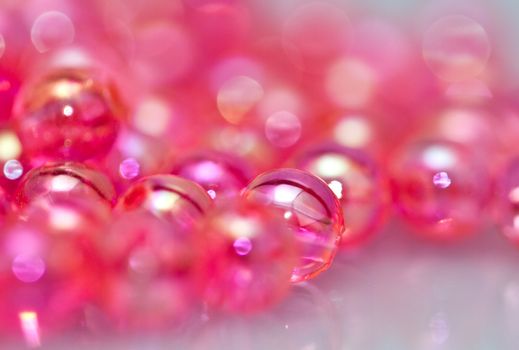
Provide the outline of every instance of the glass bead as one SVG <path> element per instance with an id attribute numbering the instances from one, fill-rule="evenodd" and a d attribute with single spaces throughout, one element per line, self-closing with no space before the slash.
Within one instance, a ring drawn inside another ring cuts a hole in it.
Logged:
<path id="1" fill-rule="evenodd" d="M 497 206 L 496 216 L 500 226 L 501 231 L 509 240 L 515 244 L 519 244 L 519 158 L 515 158 L 510 161 L 508 166 L 501 175 L 499 180 L 499 188 L 496 208 Z"/>
<path id="2" fill-rule="evenodd" d="M 19 184 L 15 194 L 14 202 L 18 208 L 23 208 L 40 197 L 45 197 L 51 203 L 58 198 L 67 197 L 84 197 L 96 202 L 105 204 L 111 206 L 115 200 L 115 191 L 109 179 L 103 174 L 83 164 L 78 163 L 66 162 L 67 163 L 49 164 L 33 169 L 27 173 Z"/>
<path id="3" fill-rule="evenodd" d="M 33 202 L 20 213 L 19 218 L 11 217 L 2 229 L 0 243 L 0 307 L 2 311 L 0 318 L 0 329 L 9 333 L 5 336 L 20 335 L 29 346 L 40 345 L 46 337 L 57 336 L 58 330 L 76 331 L 84 327 L 85 308 L 96 299 L 99 291 L 99 277 L 102 270 L 101 260 L 94 247 L 96 236 L 108 222 L 110 217 L 110 208 L 92 201 L 85 197 L 56 197 L 51 203 L 40 197 Z"/>
<path id="4" fill-rule="evenodd" d="M 341 204 L 345 221 L 345 229 L 341 239 L 341 245 L 351 245 L 361 242 L 372 234 L 376 229 L 380 227 L 384 218 L 388 202 L 388 189 L 374 161 L 363 151 L 345 147 L 335 144 L 327 144 L 308 150 L 296 159 L 295 164 L 297 168 L 307 171 L 323 179 L 336 195 Z"/>
<path id="5" fill-rule="evenodd" d="M 89 70 L 78 70 L 66 69 L 54 71 L 31 83 L 26 84 L 22 89 L 15 103 L 14 120 L 14 125 L 27 154 L 43 157 L 52 160 L 82 160 L 106 154 L 114 142 L 117 134 L 122 109 L 114 88 L 111 84 L 102 80 Z"/>
<path id="6" fill-rule="evenodd" d="M 187 158 L 174 167 L 172 173 L 195 182 L 202 186 L 213 199 L 232 196 L 238 194 L 248 183 L 251 178 L 251 172 L 248 166 L 243 159 L 233 155 L 219 152 L 203 152 Z"/>
<path id="7" fill-rule="evenodd" d="M 259 311 L 278 302 L 288 292 L 292 271 L 297 261 L 295 239 L 286 222 L 273 209 L 247 201 L 239 198 L 229 202 L 220 203 L 219 207 L 202 220 L 197 232 L 204 242 L 204 254 L 201 258 L 199 280 L 203 290 L 204 299 L 210 306 L 233 312 L 250 312 Z"/>
<path id="8" fill-rule="evenodd" d="M 143 178 L 132 184 L 124 194 L 119 199 L 115 208 L 116 211 L 124 212 L 137 211 L 146 211 L 165 221 L 179 225 L 183 228 L 192 228 L 199 219 L 203 217 L 212 205 L 212 200 L 202 187 L 192 181 L 173 175 L 156 175 Z"/>
<path id="9" fill-rule="evenodd" d="M 417 229 L 417 231 L 429 237 L 441 240 L 449 240 L 467 235 L 477 230 L 483 217 L 483 210 L 490 199 L 492 182 L 487 170 L 478 157 L 468 149 L 459 144 L 442 140 L 423 140 L 407 143 L 396 154 L 390 163 L 391 185 L 395 204 L 407 222 Z"/>
<path id="10" fill-rule="evenodd" d="M 193 267 L 199 254 L 198 250 L 201 245 L 197 240 L 197 236 L 175 223 L 165 221 L 147 211 L 117 212 L 110 226 L 99 243 L 99 249 L 105 263 L 104 292 L 101 299 L 101 306 L 116 329 L 120 331 L 152 329 L 179 326 L 186 320 L 196 304 Z"/>
<path id="11" fill-rule="evenodd" d="M 342 210 L 339 202 L 332 191 L 325 182 L 311 174 L 300 170 L 287 168 L 273 170 L 260 175 L 251 182 L 244 191 L 243 196 L 248 199 L 280 210 L 280 215 L 288 221 L 294 232 L 300 251 L 300 261 L 294 269 L 292 274 L 291 281 L 296 282 L 307 280 L 317 275 L 329 267 L 336 253 L 339 242 L 344 229 Z"/>

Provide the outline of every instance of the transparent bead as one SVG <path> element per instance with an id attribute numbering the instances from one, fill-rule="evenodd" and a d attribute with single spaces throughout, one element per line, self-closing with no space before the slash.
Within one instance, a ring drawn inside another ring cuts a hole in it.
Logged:
<path id="1" fill-rule="evenodd" d="M 340 204 L 331 190 L 325 182 L 311 174 L 297 169 L 277 169 L 262 174 L 255 178 L 248 186 L 243 194 L 245 198 L 264 205 L 279 209 L 280 215 L 288 221 L 295 234 L 300 251 L 300 261 L 294 269 L 292 274 L 291 281 L 296 282 L 307 280 L 317 275 L 329 267 L 335 255 L 344 227 L 342 211 Z"/>
<path id="2" fill-rule="evenodd" d="M 99 279 L 102 268 L 100 257 L 94 248 L 97 234 L 103 231 L 110 217 L 110 208 L 92 201 L 86 197 L 66 197 L 54 198 L 52 203 L 40 197 L 21 212 L 19 218 L 11 217 L 2 230 L 0 242 L 0 307 L 2 311 L 0 318 L 0 329 L 8 331 L 10 335 L 20 335 L 30 347 L 39 346 L 49 336 L 55 336 L 59 330 L 76 331 L 85 326 L 85 308 L 95 300 L 99 292 Z"/>
<path id="3" fill-rule="evenodd" d="M 211 306 L 234 312 L 252 312 L 261 310 L 278 302 L 288 292 L 292 271 L 297 261 L 296 247 L 294 237 L 286 222 L 271 208 L 240 199 L 229 202 L 221 202 L 218 208 L 207 216 L 200 224 L 197 233 L 204 241 L 204 252 L 198 277 L 206 302 Z"/>
<path id="4" fill-rule="evenodd" d="M 182 161 L 173 169 L 172 173 L 195 182 L 202 186 L 208 193 L 213 198 L 229 197 L 237 194 L 245 187 L 251 178 L 251 171 L 245 162 L 241 158 L 224 153 L 216 152 L 205 152 L 187 158 Z"/>
<path id="5" fill-rule="evenodd" d="M 115 199 L 115 191 L 109 179 L 103 174 L 83 164 L 68 162 L 67 163 L 49 164 L 33 169 L 27 173 L 19 184 L 15 194 L 15 203 L 17 207 L 23 208 L 35 200 L 41 197 L 45 197 L 50 203 L 54 202 L 57 198 L 68 197 L 85 197 L 92 201 L 111 206 Z"/>
<path id="6" fill-rule="evenodd" d="M 39 156 L 52 160 L 58 159 L 77 160 L 83 160 L 105 154 L 110 148 L 115 140 L 119 126 L 121 111 L 121 106 L 113 86 L 87 70 L 75 70 L 67 69 L 52 72 L 35 81 L 24 86 L 15 103 L 14 125 L 24 147 L 24 151 L 33 157 Z"/>
<path id="7" fill-rule="evenodd" d="M 460 237 L 472 233 L 478 229 L 484 216 L 483 211 L 490 198 L 492 182 L 487 170 L 476 156 L 460 144 L 446 141 L 434 140 L 413 141 L 404 145 L 391 161 L 390 168 L 393 196 L 396 205 L 408 223 L 415 227 L 419 233 L 441 240 L 447 240 Z"/>
<path id="8" fill-rule="evenodd" d="M 309 172 L 323 179 L 336 195 L 341 204 L 345 221 L 345 229 L 341 239 L 341 245 L 350 245 L 358 243 L 370 236 L 376 229 L 380 227 L 384 218 L 388 202 L 388 189 L 374 161 L 363 151 L 345 147 L 335 144 L 327 144 L 308 150 L 295 160 L 296 167 Z"/>
<path id="9" fill-rule="evenodd" d="M 119 199 L 115 209 L 120 212 L 139 211 L 146 211 L 168 222 L 174 223 L 180 227 L 188 229 L 193 227 L 199 219 L 203 217 L 212 205 L 212 200 L 202 187 L 193 182 L 174 175 L 156 175 L 143 178 L 131 185 L 128 189 Z"/>

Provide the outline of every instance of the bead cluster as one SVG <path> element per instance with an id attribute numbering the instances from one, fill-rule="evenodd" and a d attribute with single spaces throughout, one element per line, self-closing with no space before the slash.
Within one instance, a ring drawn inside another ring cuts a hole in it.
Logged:
<path id="1" fill-rule="evenodd" d="M 4 176 L 0 178 L 1 195 L 0 272 L 0 335 L 23 337 L 29 346 L 39 346 L 42 338 L 79 328 L 128 331 L 178 328 L 202 308 L 247 313 L 270 307 L 286 295 L 292 283 L 306 281 L 326 270 L 339 250 L 353 249 L 368 241 L 382 227 L 392 208 L 418 233 L 435 241 L 450 241 L 477 232 L 489 216 L 497 219 L 505 236 L 519 243 L 519 170 L 515 143 L 519 120 L 510 92 L 487 87 L 499 76 L 499 64 L 489 61 L 491 50 L 485 29 L 469 16 L 449 15 L 433 23 L 424 35 L 423 58 L 415 58 L 416 44 L 394 25 L 374 18 L 351 21 L 341 7 L 318 1 L 297 7 L 281 25 L 273 19 L 274 36 L 264 15 L 245 2 L 216 0 L 157 1 L 151 8 L 136 1 L 48 2 L 48 6 L 9 7 L 0 11 L 33 19 L 29 41 L 26 22 L 13 21 L 1 36 L 3 49 L 0 65 L 0 162 Z"/>

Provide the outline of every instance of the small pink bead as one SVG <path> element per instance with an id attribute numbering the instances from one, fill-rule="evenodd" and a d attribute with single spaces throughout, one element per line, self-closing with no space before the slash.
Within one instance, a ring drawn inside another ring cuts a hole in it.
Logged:
<path id="1" fill-rule="evenodd" d="M 200 267 L 199 282 L 203 289 L 203 295 L 209 305 L 228 311 L 248 313 L 261 310 L 278 302 L 288 292 L 292 271 L 297 261 L 296 247 L 294 237 L 286 222 L 273 209 L 240 199 L 236 201 L 220 203 L 218 209 L 209 214 L 202 222 L 197 232 L 205 241 Z"/>
<path id="2" fill-rule="evenodd" d="M 103 206 L 82 197 L 60 197 L 51 203 L 41 198 L 22 211 L 19 219 L 12 217 L 2 230 L 0 244 L 0 307 L 2 311 L 0 318 L 0 329 L 10 332 L 10 337 L 19 333 L 29 346 L 40 345 L 44 338 L 59 330 L 78 330 L 85 322 L 84 314 L 86 305 L 94 300 L 98 292 L 101 261 L 94 247 L 97 233 L 102 232 L 110 217 L 109 206 Z"/>
<path id="3" fill-rule="evenodd" d="M 102 307 L 117 330 L 155 329 L 180 325 L 189 315 L 196 301 L 193 275 L 193 267 L 197 260 L 200 243 L 196 241 L 197 236 L 175 224 L 163 220 L 146 211 L 117 212 L 111 225 L 100 241 L 100 249 L 106 265 L 104 291 L 101 301 Z"/>
<path id="4" fill-rule="evenodd" d="M 69 70 L 55 71 L 23 87 L 15 104 L 14 125 L 24 147 L 24 151 L 31 156 L 41 156 L 56 159 L 83 160 L 105 154 L 110 148 L 114 142 L 118 131 L 121 108 L 118 98 L 113 86 L 86 70 Z"/>
<path id="5" fill-rule="evenodd" d="M 405 219 L 422 234 L 440 240 L 449 240 L 461 237 L 474 232 L 481 225 L 485 207 L 490 199 L 492 182 L 487 170 L 476 156 L 466 148 L 459 144 L 447 141 L 416 141 L 405 144 L 392 160 L 390 167 L 393 194 L 395 203 Z"/>
<path id="6" fill-rule="evenodd" d="M 68 163 L 49 164 L 32 170 L 27 173 L 19 184 L 15 194 L 14 201 L 17 207 L 23 208 L 40 197 L 45 197 L 51 204 L 56 198 L 71 197 L 84 197 L 95 202 L 110 206 L 115 201 L 115 191 L 109 179 L 103 174 L 91 168 L 79 163 L 66 162 Z"/>
<path id="7" fill-rule="evenodd" d="M 337 196 L 341 204 L 345 221 L 345 229 L 341 239 L 341 244 L 349 246 L 359 243 L 372 235 L 376 229 L 380 227 L 384 219 L 388 201 L 388 189 L 374 161 L 363 151 L 345 147 L 335 144 L 326 144 L 319 147 L 314 147 L 297 158 L 295 163 L 297 168 L 307 171 L 323 179 Z"/>
<path id="8" fill-rule="evenodd" d="M 172 173 L 195 182 L 202 186 L 213 199 L 232 196 L 238 194 L 248 183 L 251 178 L 251 171 L 245 162 L 241 158 L 228 154 L 216 152 L 207 152 L 194 155 L 185 159 L 175 166 Z"/>
<path id="9" fill-rule="evenodd" d="M 252 181 L 243 193 L 244 197 L 255 202 L 275 208 L 280 209 L 280 215 L 288 221 L 295 232 L 300 251 L 300 261 L 294 269 L 292 274 L 291 281 L 296 282 L 307 280 L 314 277 L 329 267 L 336 253 L 339 242 L 344 229 L 342 210 L 339 201 L 325 182 L 311 174 L 300 170 L 287 168 L 274 170 L 261 174 Z"/>
<path id="10" fill-rule="evenodd" d="M 519 246 L 519 158 L 514 158 L 501 176 L 499 184 L 499 191 L 497 201 L 497 217 L 502 233 L 515 244 Z"/>
<path id="11" fill-rule="evenodd" d="M 202 187 L 193 182 L 174 175 L 155 175 L 143 178 L 131 185 L 128 189 L 119 199 L 115 209 L 120 212 L 141 211 L 149 212 L 157 217 L 186 229 L 192 228 L 206 213 L 212 205 L 212 200 Z"/>

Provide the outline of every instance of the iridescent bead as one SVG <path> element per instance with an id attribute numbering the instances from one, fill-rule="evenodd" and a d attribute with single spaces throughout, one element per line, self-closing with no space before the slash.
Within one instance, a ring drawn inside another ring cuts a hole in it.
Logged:
<path id="1" fill-rule="evenodd" d="M 19 208 L 23 208 L 40 197 L 45 197 L 51 203 L 58 198 L 69 197 L 83 197 L 95 202 L 111 206 L 115 199 L 115 191 L 109 179 L 103 174 L 85 165 L 78 163 L 66 162 L 68 163 L 49 164 L 33 169 L 27 173 L 19 184 L 15 194 L 14 203 Z"/>
<path id="2" fill-rule="evenodd" d="M 97 234 L 103 231 L 110 217 L 110 208 L 91 201 L 85 197 L 59 197 L 51 203 L 41 198 L 34 201 L 31 205 L 21 212 L 19 218 L 12 217 L 2 229 L 0 243 L 0 307 L 2 311 L 0 318 L 0 329 L 8 331 L 10 336 L 20 334 L 29 347 L 39 346 L 45 338 L 59 330 L 78 330 L 85 325 L 85 307 L 95 299 L 99 290 L 99 279 L 102 268 L 101 261 L 94 247 Z"/>
<path id="3" fill-rule="evenodd" d="M 122 331 L 141 329 L 153 330 L 178 326 L 186 319 L 196 303 L 193 268 L 199 254 L 198 250 L 201 245 L 197 240 L 197 236 L 176 224 L 162 220 L 148 211 L 117 212 L 110 226 L 99 242 L 99 249 L 105 262 L 103 294 L 101 300 L 101 306 L 116 329 Z"/>
<path id="4" fill-rule="evenodd" d="M 345 229 L 341 239 L 341 245 L 353 245 L 367 238 L 381 225 L 384 218 L 388 200 L 388 189 L 374 161 L 363 151 L 345 147 L 335 144 L 324 144 L 324 145 L 310 149 L 297 158 L 295 162 L 296 167 L 309 172 L 323 179 L 336 195 L 341 204 L 345 221 Z"/>
<path id="5" fill-rule="evenodd" d="M 514 158 L 500 177 L 498 192 L 496 216 L 503 234 L 515 244 L 519 245 L 519 158 Z"/>
<path id="6" fill-rule="evenodd" d="M 118 200 L 115 210 L 120 212 L 141 211 L 149 212 L 157 217 L 185 228 L 191 228 L 195 225 L 197 221 L 203 217 L 212 205 L 212 200 L 202 187 L 193 182 L 174 175 L 155 175 L 143 178 L 131 185 L 125 193 Z"/>
<path id="7" fill-rule="evenodd" d="M 248 183 L 251 178 L 251 172 L 248 166 L 243 159 L 229 154 L 217 152 L 207 152 L 194 155 L 179 162 L 174 168 L 172 173 L 195 182 L 202 186 L 213 199 L 232 196 L 238 194 Z"/>
<path id="8" fill-rule="evenodd" d="M 492 182 L 487 170 L 477 156 L 466 148 L 459 144 L 451 142 L 438 140 L 412 141 L 404 145 L 391 161 L 390 170 L 393 195 L 396 206 L 408 223 L 415 227 L 419 233 L 440 240 L 448 240 L 464 236 L 477 230 L 481 223 L 484 216 L 483 210 L 490 199 Z"/>
<path id="9" fill-rule="evenodd" d="M 288 225 L 273 209 L 241 199 L 230 202 L 220 203 L 219 207 L 205 218 L 199 226 L 197 233 L 204 241 L 203 255 L 200 264 L 199 283 L 202 287 L 205 301 L 211 306 L 234 312 L 252 312 L 261 310 L 279 301 L 288 292 L 292 271 L 297 261 L 296 247 L 294 237 Z"/>
<path id="10" fill-rule="evenodd" d="M 243 197 L 258 203 L 279 209 L 280 215 L 288 221 L 294 232 L 300 251 L 300 260 L 292 272 L 291 282 L 297 282 L 307 280 L 317 275 L 329 267 L 336 253 L 344 227 L 342 211 L 339 201 L 325 182 L 311 174 L 300 170 L 287 168 L 274 170 L 261 174 L 251 182 L 243 193 Z"/>
<path id="11" fill-rule="evenodd" d="M 14 125 L 24 147 L 24 151 L 32 156 L 38 156 L 51 159 L 83 160 L 105 154 L 113 144 L 119 127 L 120 116 L 122 112 L 119 100 L 113 86 L 87 70 L 58 70 L 50 73 L 24 86 L 15 103 L 14 120 Z"/>

